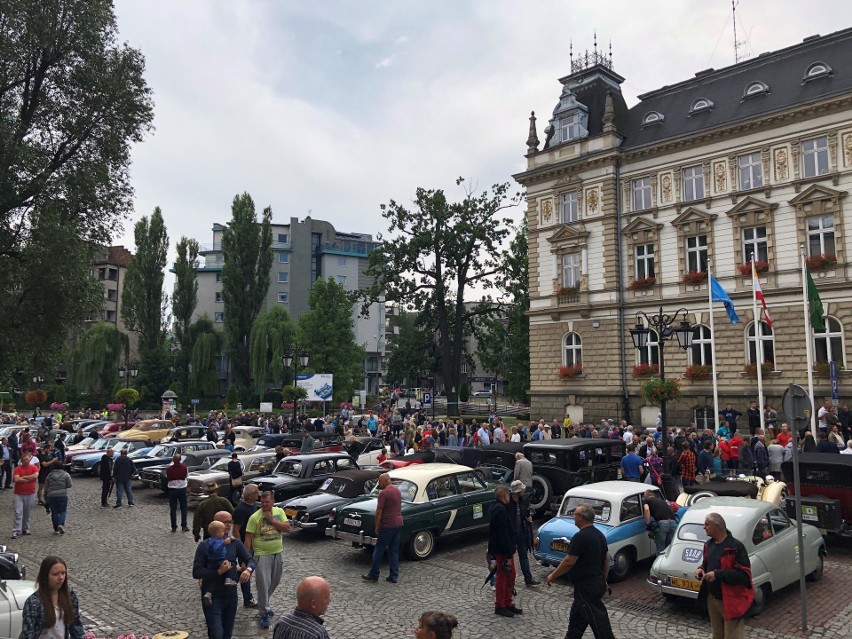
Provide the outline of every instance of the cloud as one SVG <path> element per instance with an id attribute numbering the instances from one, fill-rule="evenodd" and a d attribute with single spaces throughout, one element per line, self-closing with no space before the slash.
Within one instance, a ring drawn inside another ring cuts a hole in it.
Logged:
<path id="1" fill-rule="evenodd" d="M 402 35 L 395 39 L 393 43 L 395 47 L 399 47 L 403 45 L 408 42 L 409 39 L 406 35 Z"/>
<path id="2" fill-rule="evenodd" d="M 381 69 L 390 67 L 393 63 L 394 55 L 392 55 L 382 59 L 376 64 L 376 68 Z"/>

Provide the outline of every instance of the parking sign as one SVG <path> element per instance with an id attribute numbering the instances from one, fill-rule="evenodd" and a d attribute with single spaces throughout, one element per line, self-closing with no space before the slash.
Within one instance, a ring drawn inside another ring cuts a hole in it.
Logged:
<path id="1" fill-rule="evenodd" d="M 423 404 L 428 405 L 432 404 L 432 394 L 429 392 L 424 392 L 423 395 Z"/>

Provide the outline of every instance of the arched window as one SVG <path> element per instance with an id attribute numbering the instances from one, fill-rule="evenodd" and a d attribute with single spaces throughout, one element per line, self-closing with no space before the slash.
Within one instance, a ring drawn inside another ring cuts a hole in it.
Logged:
<path id="1" fill-rule="evenodd" d="M 745 90 L 743 95 L 743 99 L 755 96 L 769 93 L 769 87 L 766 83 L 759 81 L 755 81 L 748 84 Z"/>
<path id="2" fill-rule="evenodd" d="M 690 365 L 712 365 L 712 359 L 711 334 L 709 326 L 699 325 L 693 329 L 693 340 L 692 345 L 689 351 Z"/>
<path id="3" fill-rule="evenodd" d="M 563 364 L 566 366 L 577 366 L 582 365 L 582 341 L 580 335 L 571 331 L 565 335 L 563 339 Z"/>
<path id="4" fill-rule="evenodd" d="M 824 319 L 826 331 L 813 329 L 814 339 L 814 362 L 827 362 L 834 360 L 838 368 L 845 368 L 845 363 L 842 324 L 834 318 L 826 316 Z"/>
<path id="5" fill-rule="evenodd" d="M 823 62 L 818 61 L 813 63 L 807 68 L 802 81 L 805 83 L 819 78 L 831 76 L 833 71 L 830 66 Z"/>
<path id="6" fill-rule="evenodd" d="M 688 115 L 710 110 L 714 107 L 714 103 L 710 100 L 706 98 L 698 98 L 693 102 Z"/>
<path id="7" fill-rule="evenodd" d="M 647 343 L 643 349 L 637 349 L 637 364 L 659 364 L 659 343 L 658 334 L 652 329 L 649 331 Z"/>
<path id="8" fill-rule="evenodd" d="M 763 363 L 774 363 L 775 359 L 774 354 L 774 338 L 772 330 L 765 322 L 760 321 L 760 329 L 758 338 L 762 344 L 763 350 Z M 756 354 L 757 342 L 755 335 L 755 323 L 751 322 L 747 328 L 748 356 L 748 364 L 756 363 L 759 359 Z"/>
<path id="9" fill-rule="evenodd" d="M 662 124 L 665 118 L 664 115 L 656 111 L 651 111 L 646 114 L 643 118 L 642 123 L 642 127 L 647 126 L 655 124 Z"/>

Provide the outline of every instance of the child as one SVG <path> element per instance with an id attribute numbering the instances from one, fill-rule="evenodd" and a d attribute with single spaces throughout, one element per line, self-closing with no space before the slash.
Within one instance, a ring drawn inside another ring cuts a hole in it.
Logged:
<path id="1" fill-rule="evenodd" d="M 490 576 L 488 580 L 491 590 L 495 590 L 496 570 L 496 560 L 495 556 L 486 551 L 486 561 L 488 569 Z"/>
<path id="2" fill-rule="evenodd" d="M 227 556 L 227 548 L 231 541 L 230 537 L 224 537 L 226 527 L 223 522 L 213 521 L 208 527 L 209 538 L 202 543 L 206 544 L 205 552 L 208 562 L 207 568 L 218 570 Z M 225 579 L 224 585 L 229 586 L 237 585 L 235 567 L 233 567 L 228 572 Z M 202 598 L 204 605 L 208 606 L 212 605 L 212 592 L 205 592 Z"/>

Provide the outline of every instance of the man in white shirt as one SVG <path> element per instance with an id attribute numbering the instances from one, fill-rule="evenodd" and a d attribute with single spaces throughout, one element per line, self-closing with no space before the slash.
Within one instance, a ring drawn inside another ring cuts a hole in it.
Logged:
<path id="1" fill-rule="evenodd" d="M 481 446 L 486 447 L 490 445 L 491 441 L 490 434 L 484 423 L 477 432 L 479 440 Z"/>
<path id="2" fill-rule="evenodd" d="M 840 454 L 852 455 L 852 440 L 848 440 L 846 444 L 846 448 L 840 450 Z"/>
<path id="3" fill-rule="evenodd" d="M 628 425 L 624 433 L 623 438 L 626 445 L 632 445 L 634 438 L 633 427 L 632 425 Z"/>
<path id="4" fill-rule="evenodd" d="M 501 443 L 506 441 L 506 434 L 502 426 L 498 424 L 495 428 L 493 434 L 494 442 L 496 443 L 500 442 Z"/>

